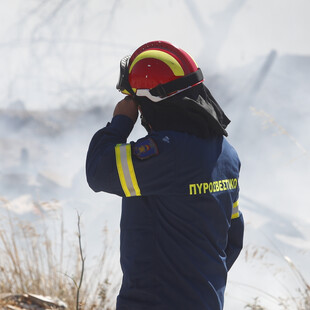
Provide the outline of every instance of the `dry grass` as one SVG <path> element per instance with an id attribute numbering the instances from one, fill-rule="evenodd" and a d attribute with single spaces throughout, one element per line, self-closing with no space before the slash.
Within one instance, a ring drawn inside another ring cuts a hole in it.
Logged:
<path id="1" fill-rule="evenodd" d="M 65 302 L 70 310 L 76 309 L 91 310 L 99 309 L 104 310 L 115 310 L 114 301 L 119 285 L 119 281 L 112 281 L 115 276 L 115 270 L 111 268 L 109 254 L 109 242 L 107 236 L 107 229 L 105 229 L 100 244 L 103 244 L 102 255 L 95 260 L 94 267 L 90 270 L 84 267 L 86 253 L 83 252 L 83 235 L 80 230 L 79 214 L 77 220 L 77 235 L 69 237 L 64 228 L 64 222 L 59 210 L 54 207 L 54 203 L 44 204 L 44 210 L 48 210 L 46 215 L 31 223 L 12 216 L 8 211 L 6 218 L 0 219 L 0 293 L 6 293 L 21 294 L 30 293 L 39 295 L 56 297 Z M 297 281 L 298 287 L 294 295 L 288 290 L 287 298 L 282 298 L 272 295 L 265 291 L 252 287 L 258 296 L 253 301 L 246 304 L 244 309 L 251 310 L 271 310 L 263 307 L 263 302 L 266 297 L 283 310 L 310 310 L 310 286 L 302 274 L 291 260 L 278 251 L 273 252 L 268 248 L 249 246 L 244 251 L 246 260 L 257 260 L 270 269 L 275 268 L 268 260 L 268 255 L 275 255 L 281 258 Z"/>
<path id="2" fill-rule="evenodd" d="M 112 310 L 114 306 L 114 294 L 118 287 L 118 283 L 112 285 L 113 270 L 108 270 L 107 252 L 108 246 L 106 242 L 101 256 L 96 259 L 95 266 L 92 270 L 84 270 L 85 260 L 79 223 L 80 218 L 78 216 L 78 236 L 68 236 L 64 229 L 63 217 L 53 207 L 53 203 L 50 203 L 50 209 L 47 215 L 48 219 L 44 216 L 33 222 L 27 222 L 15 217 L 8 211 L 6 218 L 2 218 L 0 222 L 0 293 L 6 293 L 21 294 L 30 293 L 39 295 L 57 297 L 68 305 L 68 309 L 99 309 Z M 107 230 L 103 236 L 107 240 Z M 2 199 L 3 204 L 7 203 Z M 45 204 L 44 209 L 48 209 Z"/>
<path id="3" fill-rule="evenodd" d="M 268 299 L 270 300 L 280 308 L 284 310 L 310 310 L 310 285 L 290 258 L 284 255 L 275 246 L 275 251 L 271 251 L 270 249 L 264 247 L 248 246 L 245 250 L 245 255 L 246 261 L 254 259 L 259 260 L 269 270 L 273 270 L 275 278 L 279 272 L 285 273 L 290 272 L 297 284 L 297 287 L 294 293 L 289 287 L 288 288 L 286 283 L 280 283 L 286 294 L 285 298 L 272 295 L 267 291 L 245 285 L 242 285 L 252 289 L 258 293 L 259 297 L 254 298 L 253 302 L 248 303 L 245 305 L 245 309 L 256 310 L 270 310 L 262 306 L 261 300 Z M 277 256 L 279 258 L 286 264 L 286 269 L 276 270 L 275 265 L 268 260 L 269 255 Z"/>

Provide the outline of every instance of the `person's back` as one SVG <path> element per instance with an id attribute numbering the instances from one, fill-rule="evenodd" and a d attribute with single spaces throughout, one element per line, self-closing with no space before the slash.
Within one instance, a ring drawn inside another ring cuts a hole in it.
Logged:
<path id="1" fill-rule="evenodd" d="M 140 310 L 144 309 L 171 310 L 222 310 L 227 274 L 242 248 L 243 226 L 242 216 L 238 209 L 238 199 L 239 187 L 238 183 L 240 164 L 237 154 L 221 133 L 226 131 L 220 127 L 219 117 L 226 117 L 216 105 L 207 106 L 208 114 L 212 109 L 218 114 L 213 116 L 217 121 L 217 125 L 204 127 L 199 125 L 201 115 L 196 117 L 197 112 L 187 108 L 193 98 L 176 95 L 170 107 L 175 104 L 175 108 L 167 111 L 167 100 L 154 105 L 144 98 L 135 98 L 142 112 L 144 124 L 149 132 L 147 136 L 130 144 L 125 143 L 135 121 L 134 113 L 126 110 L 135 103 L 129 98 L 119 103 L 115 110 L 112 122 L 95 134 L 89 148 L 86 168 L 89 185 L 96 191 L 104 191 L 123 196 L 121 224 L 121 264 L 123 272 L 123 282 L 117 301 L 117 310 Z M 202 89 L 196 86 L 201 97 L 198 101 L 203 105 L 203 96 Z M 157 114 L 162 116 L 163 112 L 168 118 L 158 120 Z M 198 98 L 196 94 L 186 92 L 191 97 Z M 192 115 L 194 122 L 187 121 Z"/>

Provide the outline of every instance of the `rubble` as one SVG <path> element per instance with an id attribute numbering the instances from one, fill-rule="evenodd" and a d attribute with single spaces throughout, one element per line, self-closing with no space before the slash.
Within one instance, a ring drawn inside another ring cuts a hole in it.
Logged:
<path id="1" fill-rule="evenodd" d="M 67 304 L 57 298 L 51 298 L 53 297 L 31 294 L 0 294 L 0 310 L 63 310 L 67 309 Z"/>

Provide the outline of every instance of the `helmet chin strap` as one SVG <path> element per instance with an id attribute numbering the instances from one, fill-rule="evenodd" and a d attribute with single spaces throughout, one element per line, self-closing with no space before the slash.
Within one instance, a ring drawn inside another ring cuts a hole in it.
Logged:
<path id="1" fill-rule="evenodd" d="M 138 109 L 140 113 L 141 125 L 146 129 L 148 133 L 150 133 L 152 129 L 150 124 L 149 123 L 143 115 L 142 111 L 139 105 L 138 104 Z"/>
<path id="2" fill-rule="evenodd" d="M 140 119 L 141 117 L 141 124 L 147 131 L 149 134 L 152 130 L 152 129 L 150 125 L 142 114 L 141 113 Z"/>

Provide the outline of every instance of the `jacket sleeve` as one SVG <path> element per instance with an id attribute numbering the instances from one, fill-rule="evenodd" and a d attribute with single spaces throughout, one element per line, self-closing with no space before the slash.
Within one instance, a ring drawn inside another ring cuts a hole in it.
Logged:
<path id="1" fill-rule="evenodd" d="M 122 115 L 116 115 L 108 125 L 96 132 L 91 141 L 88 149 L 86 161 L 86 175 L 88 184 L 95 192 L 104 191 L 121 195 L 121 190 L 118 185 L 116 179 L 112 177 L 116 174 L 115 159 L 115 154 L 114 150 L 116 145 L 119 144 L 125 143 L 134 125 L 131 119 Z"/>
<path id="2" fill-rule="evenodd" d="M 243 246 L 244 224 L 243 216 L 241 212 L 239 210 L 239 200 L 237 200 L 233 205 L 233 210 L 232 214 L 231 225 L 228 232 L 228 241 L 226 249 L 226 256 L 227 256 L 226 260 L 227 270 L 229 270 L 235 262 L 241 251 Z"/>
<path id="3" fill-rule="evenodd" d="M 170 144 L 162 145 L 164 144 L 156 135 L 158 134 L 149 135 L 135 142 L 125 143 L 133 127 L 133 123 L 131 119 L 123 115 L 116 115 L 106 127 L 100 130 L 95 134 L 90 143 L 87 155 L 86 164 L 86 175 L 89 186 L 96 192 L 102 191 L 116 194 L 120 196 L 127 197 L 157 194 L 169 193 L 173 192 L 174 170 L 174 161 L 172 158 L 175 154 Z"/>

